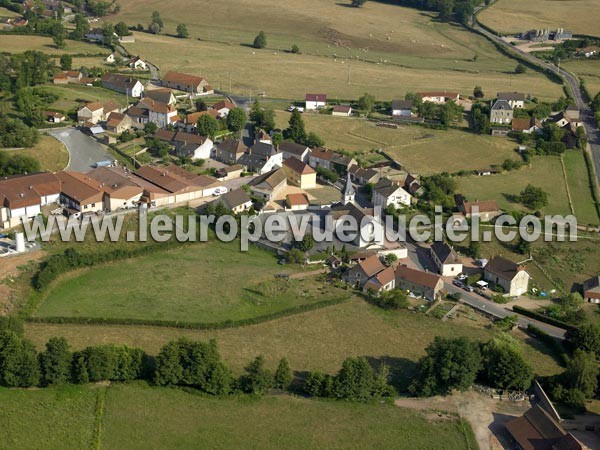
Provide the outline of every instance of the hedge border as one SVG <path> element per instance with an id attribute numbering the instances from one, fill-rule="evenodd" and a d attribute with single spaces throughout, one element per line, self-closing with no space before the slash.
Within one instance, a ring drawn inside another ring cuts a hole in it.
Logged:
<path id="1" fill-rule="evenodd" d="M 23 320 L 29 323 L 68 324 L 99 325 L 122 325 L 163 327 L 184 329 L 207 330 L 214 330 L 236 328 L 252 325 L 256 325 L 274 320 L 339 304 L 349 301 L 351 297 L 338 297 L 338 298 L 300 305 L 272 313 L 256 317 L 236 320 L 228 320 L 217 322 L 186 322 L 171 320 L 135 319 L 76 317 L 63 317 L 59 316 L 51 317 L 28 317 Z"/>
<path id="2" fill-rule="evenodd" d="M 515 312 L 523 315 L 540 321 L 556 327 L 564 329 L 568 331 L 574 331 L 579 328 L 562 321 L 548 317 L 544 315 L 528 309 L 521 307 L 515 304 L 511 309 Z"/>
<path id="3" fill-rule="evenodd" d="M 560 362 L 563 367 L 565 367 L 568 361 L 568 357 L 565 349 L 563 345 L 559 341 L 548 334 L 539 328 L 532 324 L 528 324 L 526 331 L 546 344 L 554 354 L 554 355 Z"/>

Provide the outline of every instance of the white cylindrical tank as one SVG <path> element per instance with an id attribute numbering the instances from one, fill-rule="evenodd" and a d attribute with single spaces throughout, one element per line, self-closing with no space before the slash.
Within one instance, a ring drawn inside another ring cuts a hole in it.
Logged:
<path id="1" fill-rule="evenodd" d="M 25 252 L 25 243 L 24 234 L 21 232 L 17 233 L 16 233 L 15 237 L 16 245 L 16 250 L 18 253 Z"/>

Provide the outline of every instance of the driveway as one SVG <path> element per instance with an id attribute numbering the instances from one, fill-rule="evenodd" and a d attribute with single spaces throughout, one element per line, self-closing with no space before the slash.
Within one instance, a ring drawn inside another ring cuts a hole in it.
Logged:
<path id="1" fill-rule="evenodd" d="M 75 128 L 64 128 L 48 131 L 50 135 L 59 140 L 65 145 L 69 153 L 69 163 L 66 170 L 85 172 L 89 171 L 96 162 L 107 160 L 112 160 L 113 158 L 101 145 L 79 130 Z"/>

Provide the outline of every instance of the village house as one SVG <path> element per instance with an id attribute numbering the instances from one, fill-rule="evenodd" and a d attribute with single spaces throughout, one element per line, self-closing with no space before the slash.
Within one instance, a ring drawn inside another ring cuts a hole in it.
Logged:
<path id="1" fill-rule="evenodd" d="M 145 125 L 149 120 L 149 111 L 145 108 L 141 108 L 137 106 L 132 106 L 127 109 L 125 113 L 131 118 L 133 123 L 141 125 Z"/>
<path id="2" fill-rule="evenodd" d="M 309 147 L 303 145 L 288 141 L 284 141 L 278 146 L 278 150 L 282 153 L 284 159 L 295 158 L 303 162 L 308 162 L 308 158 L 311 151 Z"/>
<path id="3" fill-rule="evenodd" d="M 520 109 L 524 107 L 525 103 L 525 94 L 516 92 L 498 92 L 497 95 L 497 100 L 503 100 L 507 102 L 513 109 Z"/>
<path id="4" fill-rule="evenodd" d="M 526 134 L 530 134 L 534 133 L 538 134 L 542 132 L 542 126 L 540 122 L 534 118 L 513 118 L 512 123 L 512 131 L 525 133 Z"/>
<path id="5" fill-rule="evenodd" d="M 166 167 L 162 167 L 151 165 L 142 166 L 134 174 L 138 176 L 169 193 L 167 203 L 181 203 L 211 196 L 217 191 L 223 189 L 222 183 L 210 176 L 193 174 L 178 166 L 171 164 Z"/>
<path id="6" fill-rule="evenodd" d="M 103 192 L 103 209 L 107 211 L 116 211 L 120 209 L 124 209 L 135 208 L 143 195 L 144 189 L 138 178 L 130 172 L 125 169 L 117 167 L 98 167 L 87 173 L 88 181 L 94 186 L 92 180 L 97 183 L 96 187 Z"/>
<path id="7" fill-rule="evenodd" d="M 279 168 L 270 171 L 255 178 L 248 183 L 253 196 L 258 197 L 266 201 L 276 198 L 281 191 L 287 186 L 287 180 L 283 169 Z"/>
<path id="8" fill-rule="evenodd" d="M 395 283 L 396 279 L 395 274 L 393 267 L 387 267 L 367 280 L 363 287 L 363 291 L 367 293 L 373 292 L 377 294 L 381 293 L 383 291 L 387 291 L 391 290 L 395 288 Z"/>
<path id="9" fill-rule="evenodd" d="M 302 193 L 292 193 L 287 195 L 286 196 L 286 209 L 293 211 L 299 211 L 308 209 L 310 203 L 306 194 Z"/>
<path id="10" fill-rule="evenodd" d="M 104 59 L 105 63 L 109 64 L 113 64 L 117 62 L 122 61 L 123 57 L 120 52 L 116 51 L 111 53 Z"/>
<path id="11" fill-rule="evenodd" d="M 478 218 L 480 222 L 488 222 L 502 213 L 495 200 L 490 200 L 488 201 L 481 201 L 471 202 L 461 201 L 458 206 L 460 210 L 468 220 L 474 217 Z"/>
<path id="12" fill-rule="evenodd" d="M 434 91 L 435 92 L 419 92 L 418 94 L 421 98 L 422 102 L 429 102 L 439 104 L 443 104 L 449 101 L 453 101 L 457 102 L 460 98 L 458 93 Z"/>
<path id="13" fill-rule="evenodd" d="M 133 124 L 133 120 L 127 114 L 115 112 L 111 112 L 107 118 L 106 126 L 106 130 L 115 133 L 119 134 L 123 132 L 132 128 Z"/>
<path id="14" fill-rule="evenodd" d="M 83 173 L 67 171 L 63 171 L 56 174 L 60 181 L 61 185 L 60 200 L 61 204 L 65 205 L 70 212 L 87 213 L 93 213 L 104 210 L 104 206 L 103 202 L 104 194 L 103 190 L 99 187 L 99 183 Z"/>
<path id="15" fill-rule="evenodd" d="M 590 303 L 600 304 L 600 276 L 595 276 L 583 282 L 583 299 Z"/>
<path id="16" fill-rule="evenodd" d="M 484 279 L 494 285 L 502 287 L 505 293 L 512 297 L 520 296 L 528 291 L 528 286 L 530 275 L 526 272 L 524 267 L 500 256 L 495 256 L 490 259 L 484 268 Z"/>
<path id="17" fill-rule="evenodd" d="M 543 403 L 537 403 L 522 415 L 507 422 L 505 427 L 513 441 L 519 449 L 526 450 L 591 450 L 587 446 L 582 443 L 572 434 L 566 431 L 553 416 L 546 411 Z"/>
<path id="18" fill-rule="evenodd" d="M 0 180 L 0 228 L 10 228 L 19 225 L 22 219 L 29 219 L 34 217 L 41 213 L 41 207 L 58 202 L 61 188 L 60 181 L 54 174 L 48 173 L 37 173 L 26 175 L 18 175 L 2 178 Z"/>
<path id="19" fill-rule="evenodd" d="M 375 184 L 379 181 L 380 177 L 380 171 L 373 168 L 362 168 L 357 165 L 352 165 L 348 171 L 348 175 L 349 174 L 353 182 L 362 186 L 369 184 Z"/>
<path id="20" fill-rule="evenodd" d="M 372 202 L 374 206 L 378 206 L 384 209 L 389 206 L 393 206 L 396 208 L 402 208 L 411 204 L 412 196 L 399 185 L 386 178 L 380 180 L 372 189 Z"/>
<path id="21" fill-rule="evenodd" d="M 176 98 L 173 93 L 171 89 L 163 88 L 159 88 L 157 89 L 150 89 L 144 91 L 144 99 L 148 98 L 154 101 L 172 106 L 175 106 L 177 102 Z"/>
<path id="22" fill-rule="evenodd" d="M 263 129 L 259 129 L 255 134 L 255 140 L 254 138 L 255 143 L 259 143 L 272 144 L 272 139 L 271 135 L 264 130 Z M 285 155 L 284 153 L 284 157 L 285 159 Z"/>
<path id="23" fill-rule="evenodd" d="M 241 140 L 226 139 L 216 145 L 216 159 L 226 164 L 236 164 L 242 155 L 248 150 Z"/>
<path id="24" fill-rule="evenodd" d="M 443 279 L 439 275 L 410 268 L 405 265 L 400 265 L 395 269 L 396 283 L 396 287 L 410 292 L 417 296 L 421 296 L 430 301 L 434 301 L 442 296 L 444 285 Z"/>
<path id="25" fill-rule="evenodd" d="M 252 207 L 252 201 L 251 199 L 244 189 L 240 188 L 239 189 L 233 190 L 223 195 L 217 200 L 214 202 L 215 204 L 222 203 L 225 208 L 233 213 L 238 214 L 248 210 Z"/>
<path id="26" fill-rule="evenodd" d="M 211 94 L 214 92 L 212 88 L 204 78 L 192 75 L 172 71 L 168 71 L 162 79 L 162 85 L 169 88 L 190 93 L 194 95 Z"/>
<path id="27" fill-rule="evenodd" d="M 580 121 L 580 112 L 577 106 L 573 105 L 568 105 L 565 111 L 565 114 L 571 121 L 578 122 Z"/>
<path id="28" fill-rule="evenodd" d="M 462 272 L 463 266 L 456 251 L 448 243 L 437 241 L 430 246 L 430 253 L 439 273 L 443 276 L 457 276 Z"/>
<path id="29" fill-rule="evenodd" d="M 347 270 L 343 277 L 344 281 L 346 282 L 362 288 L 370 278 L 385 269 L 385 267 L 378 256 L 375 254 L 371 254 L 366 258 L 358 262 L 358 263 Z"/>
<path id="30" fill-rule="evenodd" d="M 65 115 L 59 112 L 53 111 L 44 111 L 43 115 L 48 122 L 55 123 L 59 123 L 65 121 L 66 119 Z"/>
<path id="31" fill-rule="evenodd" d="M 167 126 L 175 124 L 179 119 L 176 108 L 168 104 L 155 101 L 148 97 L 145 97 L 137 103 L 136 107 L 148 111 L 148 122 L 154 123 L 160 128 L 166 128 Z"/>
<path id="32" fill-rule="evenodd" d="M 213 105 L 212 109 L 217 112 L 217 117 L 220 118 L 226 118 L 231 110 L 237 107 L 236 106 L 235 104 L 231 102 L 226 100 L 223 100 L 218 102 Z"/>
<path id="33" fill-rule="evenodd" d="M 332 111 L 332 115 L 335 116 L 349 117 L 352 113 L 352 109 L 350 106 L 346 105 L 337 105 L 333 107 Z"/>
<path id="34" fill-rule="evenodd" d="M 412 117 L 413 100 L 394 100 L 391 102 L 392 116 L 397 117 Z"/>
<path id="35" fill-rule="evenodd" d="M 411 194 L 413 196 L 419 196 L 423 194 L 424 190 L 416 176 L 412 175 L 413 174 L 408 173 L 405 178 L 403 188 L 404 186 L 404 190 Z"/>
<path id="36" fill-rule="evenodd" d="M 124 94 L 134 98 L 140 98 L 144 90 L 143 84 L 138 80 L 130 76 L 111 73 L 105 73 L 101 78 L 102 87 Z"/>
<path id="37" fill-rule="evenodd" d="M 308 160 L 309 165 L 314 168 L 321 167 L 329 170 L 333 170 L 344 175 L 350 167 L 357 164 L 354 158 L 345 156 L 327 149 L 321 148 L 320 147 L 312 150 L 309 155 Z"/>
<path id="38" fill-rule="evenodd" d="M 277 150 L 272 144 L 256 143 L 236 161 L 248 171 L 258 173 L 259 175 L 264 174 L 282 166 L 283 160 L 282 153 Z"/>
<path id="39" fill-rule="evenodd" d="M 176 156 L 183 157 L 194 159 L 207 159 L 211 157 L 213 146 L 213 141 L 207 137 L 180 131 L 172 131 L 161 128 L 156 131 L 153 137 L 174 146 Z"/>
<path id="40" fill-rule="evenodd" d="M 146 62 L 139 56 L 136 56 L 126 62 L 126 65 L 130 68 L 136 70 L 144 70 L 142 71 L 148 70 L 148 66 Z"/>
<path id="41" fill-rule="evenodd" d="M 513 119 L 513 109 L 509 102 L 505 100 L 499 99 L 495 101 L 490 110 L 490 123 L 499 124 L 511 124 Z"/>
<path id="42" fill-rule="evenodd" d="M 82 79 L 83 75 L 80 71 L 76 71 L 72 70 L 73 71 L 64 71 L 56 73 L 53 77 L 53 84 L 80 84 Z"/>
<path id="43" fill-rule="evenodd" d="M 323 108 L 327 106 L 327 98 L 326 94 L 305 94 L 305 110 L 317 110 Z"/>
<path id="44" fill-rule="evenodd" d="M 289 158 L 283 162 L 283 169 L 287 178 L 288 184 L 299 187 L 302 189 L 312 189 L 316 187 L 316 172 L 307 164 L 296 158 Z"/>
<path id="45" fill-rule="evenodd" d="M 103 102 L 96 102 L 87 104 L 78 110 L 77 114 L 78 122 L 81 123 L 88 122 L 96 125 L 98 122 L 106 120 L 109 115 L 113 112 L 120 112 L 121 109 L 118 103 L 112 100 L 108 100 Z"/>
<path id="46" fill-rule="evenodd" d="M 221 168 L 217 170 L 216 175 L 217 179 L 224 181 L 242 177 L 243 170 L 242 166 L 238 164 L 234 164 L 236 165 L 226 166 Z"/>
<path id="47" fill-rule="evenodd" d="M 85 36 L 86 39 L 91 42 L 95 42 L 104 43 L 105 39 L 104 33 L 102 28 L 92 28 Z M 113 35 L 112 35 L 115 40 L 119 40 L 120 39 L 118 35 L 117 34 L 113 32 Z"/>
<path id="48" fill-rule="evenodd" d="M 188 132 L 196 132 L 197 128 L 197 124 L 200 117 L 204 115 L 210 115 L 216 119 L 220 119 L 217 111 L 213 109 L 208 109 L 210 110 L 200 111 L 194 112 L 186 115 L 183 122 L 178 122 L 177 125 L 180 128 L 184 128 Z"/>

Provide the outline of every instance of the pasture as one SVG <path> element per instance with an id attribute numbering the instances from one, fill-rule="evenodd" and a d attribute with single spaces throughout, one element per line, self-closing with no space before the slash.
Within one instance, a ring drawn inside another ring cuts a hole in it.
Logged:
<path id="1" fill-rule="evenodd" d="M 128 51 L 146 58 L 159 66 L 163 74 L 169 70 L 178 70 L 206 77 L 213 87 L 244 96 L 263 95 L 270 98 L 303 99 L 306 92 L 325 92 L 330 98 L 347 99 L 357 98 L 365 92 L 369 92 L 381 99 L 401 98 L 407 91 L 438 90 L 455 90 L 464 95 L 470 95 L 476 85 L 481 85 L 485 92 L 495 92 L 506 89 L 509 84 L 513 89 L 532 94 L 543 99 L 556 99 L 562 94 L 561 86 L 532 71 L 517 77 L 510 75 L 514 69 L 515 61 L 502 55 L 486 42 L 465 42 L 464 39 L 479 41 L 483 38 L 463 30 L 450 30 L 460 35 L 451 37 L 447 42 L 447 46 L 463 53 L 461 57 L 446 57 L 419 55 L 407 52 L 375 54 L 349 50 L 348 56 L 342 56 L 343 48 L 323 45 L 323 51 L 312 53 L 305 49 L 299 54 L 288 53 L 279 47 L 259 50 L 250 47 L 243 41 L 230 42 L 176 38 L 135 32 L 136 42 L 127 46 Z M 173 48 L 177 48 L 180 56 L 173 58 Z M 436 35 L 433 39 L 447 39 Z M 432 30 L 439 25 L 431 23 Z"/>
<path id="2" fill-rule="evenodd" d="M 88 448 L 111 449 L 186 448 L 311 449 L 328 448 L 419 449 L 444 448 L 450 450 L 476 446 L 470 425 L 452 414 L 442 418 L 397 407 L 390 404 L 367 404 L 336 401 L 322 401 L 284 396 L 212 398 L 181 390 L 154 387 L 142 382 L 105 387 L 73 386 L 35 390 L 0 390 L 0 400 L 3 406 L 0 418 L 2 432 L 1 449 L 25 448 L 50 450 L 59 449 L 64 450 Z M 107 392 L 103 411 L 97 411 L 96 396 Z M 99 427 L 94 421 L 97 414 Z"/>
<path id="3" fill-rule="evenodd" d="M 63 170 L 66 166 L 68 162 L 68 152 L 61 142 L 48 135 L 41 135 L 39 141 L 34 147 L 15 150 L 10 150 L 10 155 L 17 154 L 31 156 L 39 161 L 43 171 L 48 171 L 53 172 Z"/>
<path id="4" fill-rule="evenodd" d="M 548 205 L 542 209 L 544 213 L 565 215 L 570 213 L 565 182 L 559 157 L 549 157 L 536 157 L 532 158 L 531 164 L 518 170 L 487 176 L 470 176 L 458 178 L 458 191 L 471 201 L 496 200 L 501 208 L 505 210 L 526 210 L 526 208 L 514 199 L 530 183 L 548 193 Z M 591 202 L 591 192 L 587 200 Z"/>
<path id="5" fill-rule="evenodd" d="M 480 22 L 499 32 L 507 34 L 518 33 L 532 29 L 541 29 L 548 28 L 552 29 L 561 28 L 575 32 L 573 33 L 600 36 L 600 30 L 598 26 L 597 14 L 593 14 L 598 8 L 597 0 L 558 1 L 554 0 L 497 0 L 493 5 L 480 13 L 478 17 Z"/>
<path id="6" fill-rule="evenodd" d="M 100 47 L 98 45 L 82 41 L 78 41 L 67 39 L 65 42 L 67 46 L 63 49 L 57 49 L 51 37 L 31 35 L 22 35 L 4 34 L 0 40 L 0 52 L 21 53 L 30 50 L 37 50 L 57 57 L 63 54 L 91 55 L 110 54 L 110 49 Z"/>
<path id="7" fill-rule="evenodd" d="M 341 117 L 319 114 L 305 113 L 303 117 L 307 131 L 313 131 L 323 138 L 328 148 L 345 150 L 360 153 L 368 152 L 374 149 L 382 148 L 411 171 L 425 175 L 442 172 L 456 172 L 462 170 L 486 169 L 501 164 L 506 159 L 521 159 L 515 151 L 516 142 L 507 138 L 499 138 L 486 135 L 477 135 L 466 131 L 456 130 L 434 130 L 415 125 L 402 125 L 397 129 L 378 127 L 373 123 L 364 119 Z M 290 114 L 286 112 L 277 112 L 277 127 L 287 127 Z M 377 156 L 366 154 L 367 160 Z"/>
<path id="8" fill-rule="evenodd" d="M 488 340 L 493 334 L 493 330 L 484 327 L 488 322 L 459 318 L 444 322 L 428 316 L 407 311 L 384 311 L 357 298 L 344 303 L 259 324 L 231 329 L 213 330 L 192 330 L 150 327 L 28 323 L 26 327 L 26 335 L 38 348 L 42 348 L 50 336 L 64 336 L 74 348 L 79 349 L 89 345 L 104 343 L 121 343 L 142 348 L 153 355 L 167 342 L 182 336 L 198 340 L 216 339 L 220 352 L 227 363 L 237 373 L 241 373 L 248 361 L 262 353 L 270 366 L 275 366 L 281 357 L 287 357 L 295 371 L 318 370 L 329 373 L 337 371 L 344 359 L 349 356 L 365 356 L 375 361 L 386 362 L 400 385 L 406 387 L 408 381 L 414 374 L 416 361 L 424 354 L 425 348 L 436 336 L 451 337 L 465 336 L 470 338 Z M 524 344 L 522 349 L 538 375 L 549 375 L 557 372 L 561 369 L 542 346 L 542 351 Z"/>
<path id="9" fill-rule="evenodd" d="M 580 59 L 582 60 L 574 60 L 565 62 L 563 65 L 566 69 L 578 76 L 580 79 L 585 81 L 587 89 L 592 97 L 600 93 L 600 59 L 586 60 Z"/>
<path id="10" fill-rule="evenodd" d="M 251 246 L 248 252 L 239 252 L 238 243 L 223 243 L 215 238 L 206 243 L 191 245 L 128 260 L 120 261 L 67 274 L 50 291 L 34 315 L 41 317 L 51 317 L 55 316 L 158 320 L 209 323 L 253 318 L 284 310 L 288 308 L 346 295 L 344 291 L 317 283 L 312 278 L 291 280 L 274 277 L 278 273 L 291 273 L 299 270 L 298 266 L 278 266 L 276 257 L 270 253 Z"/>

